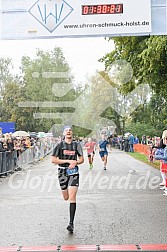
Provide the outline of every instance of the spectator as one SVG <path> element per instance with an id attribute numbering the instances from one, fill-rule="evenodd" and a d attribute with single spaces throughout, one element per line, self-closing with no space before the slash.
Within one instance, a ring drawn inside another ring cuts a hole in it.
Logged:
<path id="1" fill-rule="evenodd" d="M 14 146 L 13 139 L 12 138 L 8 138 L 6 142 L 7 146 L 7 150 L 10 151 L 14 151 Z"/>
<path id="2" fill-rule="evenodd" d="M 149 136 L 147 136 L 146 143 L 148 145 L 152 145 L 153 142 L 151 137 Z"/>
<path id="3" fill-rule="evenodd" d="M 128 138 L 129 150 L 129 151 L 133 153 L 134 151 L 133 147 L 134 143 L 134 138 L 133 134 L 129 134 Z"/>
<path id="4" fill-rule="evenodd" d="M 167 196 L 167 130 L 165 130 L 162 135 L 162 139 L 163 143 L 162 141 L 163 146 L 162 147 L 166 146 L 165 147 L 163 150 L 163 148 L 159 148 L 156 152 L 155 154 L 155 158 L 158 160 L 160 160 L 161 166 L 160 166 L 162 173 L 165 173 L 165 186 L 161 187 L 161 189 L 164 189 L 164 194 L 162 195 Z"/>
<path id="5" fill-rule="evenodd" d="M 142 137 L 141 144 L 147 145 L 145 144 L 147 144 L 146 140 L 146 136 L 144 134 Z"/>
<path id="6" fill-rule="evenodd" d="M 139 139 L 137 135 L 134 137 L 134 144 L 138 144 L 139 143 Z"/>
<path id="7" fill-rule="evenodd" d="M 5 142 L 4 138 L 0 138 L 0 152 L 5 152 L 6 150 L 4 147 L 4 140 Z"/>
<path id="8" fill-rule="evenodd" d="M 166 184 L 166 175 L 164 171 L 164 166 L 166 165 L 163 165 L 163 161 L 160 160 L 160 173 L 162 178 L 162 182 L 158 185 L 161 186 L 165 186 Z M 165 145 L 163 143 L 163 139 L 161 138 L 159 146 L 160 151 L 163 153 L 164 151 Z"/>
<path id="9" fill-rule="evenodd" d="M 124 151 L 127 152 L 129 151 L 129 143 L 128 136 L 125 136 L 124 139 Z"/>
<path id="10" fill-rule="evenodd" d="M 118 136 L 118 141 L 119 149 L 122 150 L 124 149 L 124 140 L 122 135 L 120 136 Z"/>

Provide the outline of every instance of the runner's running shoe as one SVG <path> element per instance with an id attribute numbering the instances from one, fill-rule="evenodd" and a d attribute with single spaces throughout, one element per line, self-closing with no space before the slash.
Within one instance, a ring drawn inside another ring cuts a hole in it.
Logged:
<path id="1" fill-rule="evenodd" d="M 94 168 L 93 167 L 93 164 L 90 164 L 90 169 Z"/>
<path id="2" fill-rule="evenodd" d="M 163 196 L 167 196 L 167 191 L 164 191 L 164 192 Z"/>
<path id="3" fill-rule="evenodd" d="M 165 186 L 165 182 L 164 184 L 163 182 L 159 184 L 160 188 L 162 186 Z"/>
<path id="4" fill-rule="evenodd" d="M 166 190 L 166 186 L 163 186 L 158 189 L 162 190 Z"/>
<path id="5" fill-rule="evenodd" d="M 67 226 L 67 230 L 71 233 L 73 233 L 74 227 L 72 224 L 70 224 Z"/>

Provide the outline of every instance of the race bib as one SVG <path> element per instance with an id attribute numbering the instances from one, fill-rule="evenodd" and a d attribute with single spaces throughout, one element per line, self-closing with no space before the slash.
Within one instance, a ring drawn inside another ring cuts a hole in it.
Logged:
<path id="1" fill-rule="evenodd" d="M 72 169 L 68 169 L 67 167 L 66 173 L 67 171 L 67 175 L 70 175 L 68 176 L 73 175 L 74 175 L 79 173 L 78 168 L 78 166 L 77 166 Z"/>

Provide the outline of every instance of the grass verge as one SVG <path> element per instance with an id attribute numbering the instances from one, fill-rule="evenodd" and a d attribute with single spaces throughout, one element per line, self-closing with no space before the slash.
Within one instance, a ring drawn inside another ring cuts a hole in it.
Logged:
<path id="1" fill-rule="evenodd" d="M 128 154 L 136 159 L 145 163 L 154 167 L 155 168 L 159 169 L 160 165 L 160 162 L 157 160 L 153 162 L 151 162 L 149 161 L 147 156 L 145 154 L 137 153 L 138 152 L 132 153 L 128 152 Z"/>

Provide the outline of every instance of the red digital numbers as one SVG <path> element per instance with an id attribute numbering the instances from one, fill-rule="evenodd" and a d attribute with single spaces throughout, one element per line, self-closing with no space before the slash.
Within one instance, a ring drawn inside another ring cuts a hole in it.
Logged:
<path id="1" fill-rule="evenodd" d="M 111 14 L 115 12 L 116 9 L 114 4 L 112 4 L 110 8 L 110 12 Z"/>
<path id="2" fill-rule="evenodd" d="M 119 3 L 116 7 L 116 12 L 119 13 L 124 13 L 122 12 L 123 10 L 123 6 L 120 4 Z"/>
<path id="3" fill-rule="evenodd" d="M 82 6 L 82 15 L 87 15 L 89 11 L 89 6 Z M 91 14 L 90 12 L 89 14 Z"/>
<path id="4" fill-rule="evenodd" d="M 90 6 L 89 10 L 90 14 L 93 14 L 94 10 L 93 6 Z"/>
<path id="5" fill-rule="evenodd" d="M 105 14 L 107 13 L 107 5 L 103 5 L 102 8 L 102 13 Z"/>
<path id="6" fill-rule="evenodd" d="M 109 4 L 105 5 L 83 5 L 82 8 L 82 15 L 100 14 L 119 14 L 123 13 L 123 4 Z"/>
<path id="7" fill-rule="evenodd" d="M 102 12 L 102 5 L 98 5 L 97 8 L 97 14 L 101 14 Z"/>

